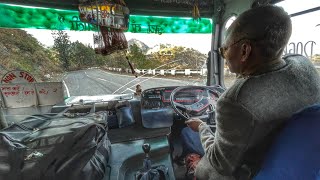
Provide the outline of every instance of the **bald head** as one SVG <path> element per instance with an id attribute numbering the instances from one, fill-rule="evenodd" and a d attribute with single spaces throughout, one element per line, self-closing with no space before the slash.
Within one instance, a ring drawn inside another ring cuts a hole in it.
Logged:
<path id="1" fill-rule="evenodd" d="M 270 5 L 266 6 L 262 6 L 251 9 L 241 14 L 233 23 L 230 27 L 227 32 L 227 39 L 237 40 L 242 38 L 246 38 L 252 41 L 259 49 L 262 56 L 268 59 L 277 58 L 281 56 L 284 49 L 290 38 L 292 30 L 292 26 L 290 17 L 282 8 L 275 6 Z"/>

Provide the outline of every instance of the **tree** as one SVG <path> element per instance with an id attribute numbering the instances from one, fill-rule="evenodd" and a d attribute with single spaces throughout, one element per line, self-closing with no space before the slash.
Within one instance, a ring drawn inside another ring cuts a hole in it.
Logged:
<path id="1" fill-rule="evenodd" d="M 174 58 L 180 66 L 180 68 L 197 69 L 201 68 L 203 66 L 206 61 L 207 57 L 199 52 L 191 48 L 186 48 L 179 46 L 178 47 L 174 47 Z"/>
<path id="2" fill-rule="evenodd" d="M 77 69 L 80 69 L 84 67 L 92 66 L 96 65 L 96 55 L 94 50 L 90 47 L 86 46 L 78 41 L 77 41 L 70 44 L 70 61 L 77 66 Z"/>
<path id="3" fill-rule="evenodd" d="M 54 44 L 53 48 L 58 52 L 60 61 L 61 61 L 65 70 L 69 70 L 70 63 L 69 60 L 69 51 L 71 42 L 70 42 L 69 38 L 70 38 L 68 34 L 65 32 L 61 30 L 57 30 L 59 31 L 52 31 L 52 35 L 54 39 Z"/>
<path id="4" fill-rule="evenodd" d="M 130 51 L 128 55 L 129 59 L 133 64 L 134 66 L 134 68 L 141 69 L 146 69 L 153 68 L 153 66 L 152 61 L 148 60 L 147 61 L 146 55 L 144 55 L 141 49 L 135 44 L 134 44 L 130 46 Z"/>

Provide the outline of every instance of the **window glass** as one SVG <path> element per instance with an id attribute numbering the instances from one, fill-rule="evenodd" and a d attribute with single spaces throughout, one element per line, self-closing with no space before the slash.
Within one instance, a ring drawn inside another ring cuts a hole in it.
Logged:
<path id="1" fill-rule="evenodd" d="M 226 87 L 230 87 L 234 82 L 236 79 L 236 75 L 235 73 L 231 73 L 226 63 L 224 65 L 224 83 Z M 229 18 L 226 22 L 224 28 L 225 28 L 224 33 L 227 30 L 236 18 L 236 16 L 233 16 Z"/>
<path id="2" fill-rule="evenodd" d="M 283 55 L 293 53 L 300 54 L 309 58 L 315 65 L 320 71 L 320 35 L 319 37 L 320 30 L 320 10 L 301 15 L 292 17 L 292 34 L 288 44 Z M 314 8 L 319 6 L 319 0 L 307 0 L 303 1 L 295 0 L 287 0 L 277 4 L 279 6 L 284 8 L 290 14 L 299 12 Z"/>
<path id="3" fill-rule="evenodd" d="M 212 19 L 202 18 L 196 21 L 191 18 L 146 16 L 132 15 L 129 31 L 124 33 L 128 42 L 128 50 L 114 53 L 106 56 L 95 54 L 95 46 L 93 38 L 96 33 L 94 27 L 79 21 L 78 12 L 32 7 L 33 8 L 0 4 L 1 15 L 9 18 L 0 19 L 0 52 L 1 59 L 0 70 L 0 78 L 5 76 L 10 71 L 15 70 L 26 71 L 33 75 L 37 82 L 52 81 L 60 81 L 64 82 L 65 93 L 69 96 L 123 94 L 135 92 L 137 84 L 141 86 L 143 90 L 154 87 L 190 85 L 205 85 L 207 80 L 207 69 L 206 65 L 207 55 L 211 47 Z M 135 74 L 131 73 L 133 67 Z M 15 77 L 11 75 L 9 79 Z"/>
<path id="4" fill-rule="evenodd" d="M 291 17 L 292 23 L 292 34 L 288 44 L 285 50 L 283 55 L 291 53 L 300 54 L 309 58 L 315 65 L 320 73 L 320 35 L 319 37 L 320 29 L 320 11 L 312 12 L 298 16 Z M 319 5 L 319 0 L 307 0 L 303 1 L 297 0 L 286 0 L 276 4 L 279 6 L 284 8 L 284 10 L 291 14 L 306 10 L 320 6 Z M 225 86 L 230 87 L 233 83 L 236 77 L 232 72 L 231 74 L 226 65 L 225 68 L 224 73 Z"/>

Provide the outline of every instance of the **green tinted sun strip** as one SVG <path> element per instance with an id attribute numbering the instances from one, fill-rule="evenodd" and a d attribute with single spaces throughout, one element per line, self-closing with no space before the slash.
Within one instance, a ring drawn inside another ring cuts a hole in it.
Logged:
<path id="1" fill-rule="evenodd" d="M 69 10 L 61 10 L 48 8 L 32 7 L 4 4 L 0 4 L 0 23 L 0 27 L 5 28 L 31 28 L 36 29 L 59 30 L 89 31 L 97 31 L 96 27 L 90 24 L 84 23 L 80 21 L 78 12 Z M 146 16 L 136 15 L 130 15 L 130 23 L 128 32 L 139 33 L 153 33 L 157 34 L 170 33 L 192 33 L 207 34 L 212 32 L 212 20 L 208 18 L 201 18 L 201 20 L 193 20 L 192 18 L 174 17 Z"/>

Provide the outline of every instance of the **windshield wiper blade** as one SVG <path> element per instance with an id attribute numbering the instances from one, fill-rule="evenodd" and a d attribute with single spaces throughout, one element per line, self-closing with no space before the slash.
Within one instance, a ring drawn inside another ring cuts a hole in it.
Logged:
<path id="1" fill-rule="evenodd" d="M 136 73 L 132 64 L 129 60 L 128 56 L 126 56 L 127 61 L 131 70 L 132 74 L 135 75 L 136 79 L 138 76 Z"/>
<path id="2" fill-rule="evenodd" d="M 116 93 L 128 85 L 136 80 L 137 79 L 134 79 L 130 81 L 125 84 L 113 92 L 112 94 L 115 94 Z M 177 62 L 182 61 L 182 59 L 177 59 L 179 60 L 172 61 L 165 64 L 159 66 L 153 69 L 154 70 L 156 70 L 167 65 Z M 138 77 L 140 78 L 144 77 L 144 76 L 149 74 L 145 73 L 140 76 Z M 134 86 L 137 85 L 136 83 Z"/>

